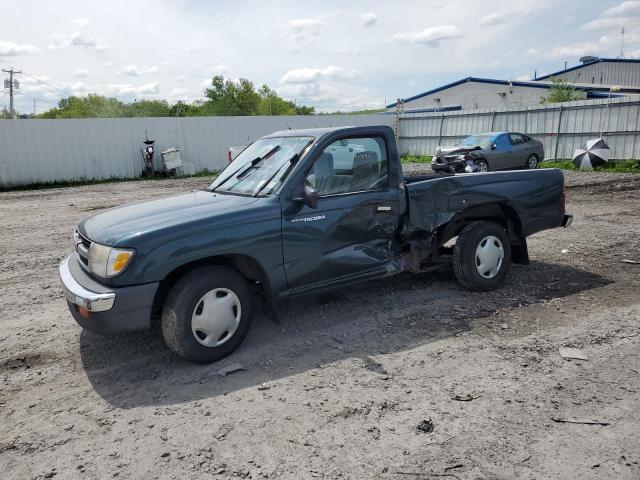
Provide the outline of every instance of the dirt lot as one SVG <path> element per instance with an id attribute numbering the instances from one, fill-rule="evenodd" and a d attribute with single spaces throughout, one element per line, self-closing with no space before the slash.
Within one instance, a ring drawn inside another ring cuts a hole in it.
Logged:
<path id="1" fill-rule="evenodd" d="M 569 178 L 569 210 L 577 216 L 572 228 L 547 231 L 530 238 L 531 266 L 513 266 L 506 288 L 483 295 L 459 288 L 451 272 L 418 276 L 402 275 L 335 294 L 286 302 L 280 326 L 258 316 L 246 341 L 234 355 L 216 365 L 196 366 L 183 362 L 165 350 L 159 330 L 104 338 L 81 331 L 70 317 L 57 282 L 57 263 L 71 248 L 72 229 L 82 217 L 111 206 L 189 189 L 190 181 L 134 182 L 49 190 L 0 193 L 0 287 L 0 469 L 3 478 L 190 478 L 537 479 L 640 479 L 640 266 L 622 260 L 640 260 L 640 176 L 575 174 Z M 589 361 L 564 360 L 557 351 L 562 346 L 580 347 Z M 221 367 L 238 362 L 246 369 L 224 377 L 216 374 Z M 561 420 L 596 420 L 608 425 L 557 422 Z"/>

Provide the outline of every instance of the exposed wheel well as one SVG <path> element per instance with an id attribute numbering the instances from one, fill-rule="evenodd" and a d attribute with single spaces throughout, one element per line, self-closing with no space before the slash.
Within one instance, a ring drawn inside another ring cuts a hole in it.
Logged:
<path id="1" fill-rule="evenodd" d="M 226 266 L 235 270 L 249 283 L 253 286 L 257 288 L 260 293 L 270 295 L 270 286 L 268 277 L 266 273 L 257 261 L 250 256 L 238 254 L 232 254 L 228 255 L 220 255 L 201 259 L 182 265 L 171 272 L 161 281 L 155 296 L 152 311 L 152 316 L 157 317 L 161 312 L 167 295 L 175 283 L 183 276 L 194 269 L 204 266 L 211 265 Z"/>
<path id="2" fill-rule="evenodd" d="M 528 264 L 528 255 L 526 239 L 523 232 L 520 219 L 516 211 L 508 205 L 502 204 L 491 204 L 470 208 L 456 215 L 438 232 L 437 245 L 439 247 L 458 235 L 466 225 L 474 221 L 486 220 L 493 221 L 500 224 L 506 229 L 511 241 L 512 253 L 512 262 L 517 263 Z"/>

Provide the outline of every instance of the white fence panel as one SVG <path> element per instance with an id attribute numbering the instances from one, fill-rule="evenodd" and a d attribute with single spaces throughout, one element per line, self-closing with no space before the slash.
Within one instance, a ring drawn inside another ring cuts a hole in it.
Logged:
<path id="1" fill-rule="evenodd" d="M 241 146 L 269 133 L 290 128 L 309 128 L 334 126 L 395 125 L 395 116 L 387 114 L 372 115 L 257 116 L 247 117 L 121 118 L 116 119 L 0 120 L 0 187 L 5 187 L 45 182 L 87 179 L 132 178 L 140 175 L 143 167 L 141 152 L 146 130 L 155 143 L 156 158 L 160 161 L 160 152 L 171 147 L 179 148 L 187 174 L 206 169 L 213 170 L 224 168 L 227 162 L 227 151 L 230 146 Z"/>
<path id="2" fill-rule="evenodd" d="M 417 155 L 433 155 L 439 145 L 448 145 L 458 142 L 468 135 L 475 133 L 494 131 L 512 131 L 526 133 L 543 142 L 547 159 L 556 158 L 571 158 L 575 148 L 585 143 L 586 139 L 598 137 L 601 131 L 609 145 L 614 159 L 640 158 L 640 100 L 612 99 L 608 100 L 589 100 L 515 110 L 491 111 L 466 111 L 420 114 L 400 114 L 399 129 L 400 152 L 404 154 Z"/>

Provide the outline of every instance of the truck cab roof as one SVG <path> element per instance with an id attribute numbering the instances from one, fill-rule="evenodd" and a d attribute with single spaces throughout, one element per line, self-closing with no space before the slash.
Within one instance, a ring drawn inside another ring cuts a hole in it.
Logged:
<path id="1" fill-rule="evenodd" d="M 332 133 L 339 132 L 358 134 L 366 132 L 367 133 L 378 133 L 375 131 L 379 129 L 381 130 L 391 128 L 380 124 L 380 126 L 350 126 L 328 127 L 305 129 L 294 129 L 275 132 L 265 136 L 264 138 L 286 137 L 293 136 L 307 136 L 319 138 Z"/>

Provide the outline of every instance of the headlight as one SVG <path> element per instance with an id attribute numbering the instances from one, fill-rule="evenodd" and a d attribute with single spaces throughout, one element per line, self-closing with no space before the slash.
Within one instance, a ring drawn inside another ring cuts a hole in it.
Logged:
<path id="1" fill-rule="evenodd" d="M 121 273 L 126 267 L 134 254 L 134 250 L 115 248 L 101 245 L 94 242 L 90 245 L 89 260 L 89 265 L 91 272 L 103 278 L 113 277 Z"/>

